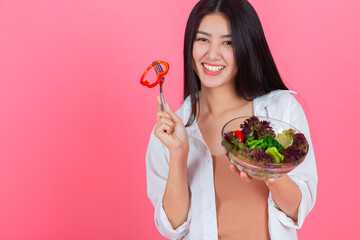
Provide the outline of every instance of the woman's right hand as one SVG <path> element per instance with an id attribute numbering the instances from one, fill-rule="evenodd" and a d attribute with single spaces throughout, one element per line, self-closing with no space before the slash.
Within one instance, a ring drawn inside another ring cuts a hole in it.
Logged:
<path id="1" fill-rule="evenodd" d="M 168 103 L 165 104 L 166 112 L 162 111 L 161 104 L 161 99 L 159 95 L 157 99 L 158 101 L 157 123 L 154 130 L 155 136 L 167 147 L 170 153 L 183 154 L 188 154 L 189 148 L 189 139 L 187 131 L 182 121 L 169 106 Z"/>

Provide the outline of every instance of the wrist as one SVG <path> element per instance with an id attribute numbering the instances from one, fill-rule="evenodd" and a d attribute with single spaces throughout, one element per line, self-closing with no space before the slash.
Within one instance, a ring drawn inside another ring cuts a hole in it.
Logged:
<path id="1" fill-rule="evenodd" d="M 186 157 L 186 160 L 189 152 L 189 145 L 188 143 L 184 143 L 183 145 L 182 143 L 182 146 L 177 147 L 169 149 L 170 155 L 170 156 L 177 157 Z"/>
<path id="2" fill-rule="evenodd" d="M 181 148 L 177 149 L 174 149 L 170 150 L 170 161 L 173 163 L 178 163 L 183 164 L 186 168 L 187 164 L 187 160 L 189 151 L 188 148 Z"/>

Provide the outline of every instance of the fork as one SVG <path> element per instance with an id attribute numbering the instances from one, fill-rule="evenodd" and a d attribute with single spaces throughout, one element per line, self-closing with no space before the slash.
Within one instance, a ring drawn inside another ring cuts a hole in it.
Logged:
<path id="1" fill-rule="evenodd" d="M 162 110 L 165 112 L 166 111 L 165 108 L 164 98 L 163 95 L 162 88 L 165 78 L 165 77 L 164 75 L 161 79 L 160 84 L 159 82 L 160 86 L 160 94 L 162 106 Z M 163 68 L 162 68 L 160 63 L 156 63 L 156 61 L 153 62 L 153 63 L 156 74 L 160 74 L 159 73 L 163 72 Z"/>

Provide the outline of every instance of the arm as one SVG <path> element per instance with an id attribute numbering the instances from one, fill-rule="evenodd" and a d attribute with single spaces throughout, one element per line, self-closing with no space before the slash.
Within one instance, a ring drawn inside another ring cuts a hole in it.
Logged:
<path id="1" fill-rule="evenodd" d="M 307 120 L 302 108 L 295 98 L 290 94 L 285 94 L 274 100 L 273 101 L 277 103 L 267 107 L 271 117 L 279 119 L 284 119 L 299 130 L 304 134 L 309 143 L 309 151 L 303 163 L 301 164 L 287 175 L 284 176 L 277 179 L 271 179 L 266 182 L 270 190 L 270 194 L 268 199 L 269 211 L 273 212 L 281 223 L 287 227 L 296 228 L 300 228 L 302 225 L 306 217 L 314 206 L 316 198 L 317 177 L 317 173 L 314 152 L 312 144 Z M 231 169 L 240 176 L 243 180 L 247 182 L 252 180 L 245 174 L 247 173 L 239 172 L 235 166 L 230 165 Z M 278 106 L 283 106 L 286 111 L 285 116 L 283 115 Z"/>
<path id="2" fill-rule="evenodd" d="M 291 218 L 296 222 L 298 214 L 298 208 L 300 204 L 301 200 L 301 191 L 297 185 L 287 174 L 277 179 L 267 179 L 266 183 L 272 195 L 272 197 L 277 205 L 287 216 Z"/>
<path id="3" fill-rule="evenodd" d="M 270 195 L 268 201 L 269 205 L 281 223 L 286 226 L 292 228 L 301 228 L 304 222 L 306 217 L 310 212 L 314 205 L 316 200 L 316 191 L 318 179 L 317 178 L 317 171 L 313 146 L 312 143 L 307 119 L 301 106 L 293 95 L 288 95 L 288 97 L 279 98 L 280 106 L 286 106 L 287 102 L 290 108 L 286 110 L 290 113 L 289 123 L 303 133 L 308 141 L 309 145 L 309 151 L 304 161 L 299 166 L 289 173 L 286 176 L 288 182 L 293 182 L 298 186 L 292 188 L 292 191 L 300 191 L 300 201 L 296 198 L 297 194 L 293 192 L 286 194 L 285 190 L 280 192 L 270 188 Z M 282 201 L 292 200 L 293 204 L 287 204 Z M 282 200 L 278 198 L 280 193 L 284 194 Z M 284 186 L 280 181 L 285 180 L 280 178 L 279 179 L 279 185 Z M 297 210 L 295 212 L 295 206 L 297 206 Z"/>
<path id="4" fill-rule="evenodd" d="M 188 214 L 190 206 L 190 196 L 187 178 L 187 160 L 189 148 L 187 131 L 182 122 L 166 103 L 166 112 L 161 111 L 161 101 L 158 101 L 159 107 L 157 118 L 157 123 L 151 136 L 146 158 L 147 168 L 147 173 L 148 195 L 155 208 L 155 222 L 158 229 L 165 237 L 172 239 L 178 239 L 182 237 L 187 233 L 189 225 L 189 218 Z"/>
<path id="5" fill-rule="evenodd" d="M 187 158 L 187 153 L 179 152 L 181 153 L 170 153 L 170 160 L 169 173 L 164 195 L 163 198 L 163 206 L 166 213 L 173 228 L 175 229 L 184 223 L 187 219 L 188 213 L 190 206 L 190 197 L 187 178 L 186 168 Z"/>

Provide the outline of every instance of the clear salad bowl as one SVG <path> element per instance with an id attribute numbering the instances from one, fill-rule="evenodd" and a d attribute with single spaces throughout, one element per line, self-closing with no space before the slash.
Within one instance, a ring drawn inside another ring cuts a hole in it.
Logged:
<path id="1" fill-rule="evenodd" d="M 226 154 L 230 161 L 235 164 L 238 169 L 247 173 L 251 178 L 259 180 L 265 180 L 269 178 L 277 178 L 283 175 L 288 173 L 294 169 L 303 162 L 308 152 L 309 146 L 303 156 L 295 161 L 279 163 L 258 161 L 245 155 L 234 149 L 234 145 L 231 144 L 225 139 L 224 134 L 233 131 L 238 130 L 242 130 L 240 126 L 243 122 L 251 116 L 243 116 L 231 120 L 224 125 L 222 129 L 222 144 L 226 150 Z M 276 119 L 265 117 L 261 117 L 257 116 L 260 121 L 268 121 L 273 130 L 276 134 L 282 133 L 284 129 L 285 130 L 292 129 L 297 133 L 301 133 L 296 128 L 282 121 Z"/>

